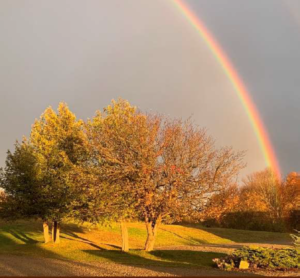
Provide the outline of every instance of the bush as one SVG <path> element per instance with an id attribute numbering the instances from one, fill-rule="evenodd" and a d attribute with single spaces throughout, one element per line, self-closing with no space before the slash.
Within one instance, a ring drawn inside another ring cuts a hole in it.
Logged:
<path id="1" fill-rule="evenodd" d="M 290 213 L 289 217 L 288 217 L 286 222 L 289 224 L 289 228 L 292 230 L 300 230 L 300 220 L 299 222 L 300 216 L 300 210 L 292 210 Z"/>
<path id="2" fill-rule="evenodd" d="M 232 254 L 222 259 L 213 259 L 219 268 L 226 269 L 239 268 L 241 261 L 245 261 L 249 263 L 249 268 L 273 269 L 280 270 L 285 270 L 299 268 L 299 264 L 298 261 L 299 257 L 296 250 L 291 248 L 287 249 L 278 249 L 259 247 L 243 247 L 243 248 L 235 250 Z"/>
<path id="3" fill-rule="evenodd" d="M 287 232 L 287 226 L 284 219 L 272 219 L 267 213 L 263 212 L 254 212 L 250 211 L 250 212 L 244 211 L 246 212 L 236 212 L 228 213 L 224 214 L 218 222 L 214 219 L 206 219 L 203 224 L 207 226 L 213 227 L 217 227 L 237 229 L 251 230 L 258 231 L 282 232 Z"/>
<path id="4" fill-rule="evenodd" d="M 292 240 L 293 238 L 295 248 L 299 250 L 300 252 L 300 231 L 296 230 L 295 229 L 296 235 L 292 234 L 291 233 Z"/>

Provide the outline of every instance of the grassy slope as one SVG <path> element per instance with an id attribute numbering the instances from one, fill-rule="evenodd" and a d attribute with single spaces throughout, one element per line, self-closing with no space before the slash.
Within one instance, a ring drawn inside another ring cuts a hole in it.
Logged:
<path id="1" fill-rule="evenodd" d="M 120 230 L 118 225 L 114 224 L 110 227 L 90 227 L 86 225 L 80 227 L 74 224 L 66 224 L 62 226 L 61 242 L 58 246 L 51 243 L 43 244 L 42 225 L 40 222 L 30 222 L 21 221 L 12 223 L 0 223 L 0 254 L 9 254 L 39 256 L 80 261 L 107 261 L 127 264 L 127 263 L 143 265 L 182 266 L 211 267 L 213 258 L 224 256 L 222 253 L 171 250 L 167 251 L 157 250 L 150 254 L 140 250 L 142 249 L 146 238 L 146 231 L 143 223 L 133 223 L 129 224 L 129 234 L 131 251 L 127 254 L 120 252 L 121 238 Z M 289 241 L 289 235 L 278 233 L 245 231 L 226 229 L 204 228 L 198 225 L 189 226 L 173 225 L 162 225 L 158 231 L 158 235 L 155 247 L 178 245 L 224 244 L 237 242 L 268 243 Z"/>

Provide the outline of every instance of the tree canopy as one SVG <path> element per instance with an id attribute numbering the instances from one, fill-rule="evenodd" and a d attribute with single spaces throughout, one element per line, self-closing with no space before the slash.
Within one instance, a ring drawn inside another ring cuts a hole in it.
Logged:
<path id="1" fill-rule="evenodd" d="M 244 167 L 243 152 L 235 152 L 231 147 L 217 148 L 205 129 L 200 129 L 189 120 L 172 119 L 160 115 L 143 113 L 127 101 L 120 99 L 113 102 L 88 121 L 77 120 L 75 116 L 64 103 L 60 103 L 56 113 L 50 106 L 35 122 L 28 139 L 24 139 L 21 144 L 17 143 L 14 153 L 8 153 L 6 166 L 1 175 L 1 186 L 5 191 L 6 196 L 2 206 L 7 209 L 22 208 L 12 215 L 16 217 L 34 217 L 43 219 L 46 239 L 48 222 L 53 222 L 54 241 L 59 241 L 59 223 L 67 218 L 95 223 L 107 221 L 120 221 L 124 237 L 124 251 L 128 251 L 128 234 L 125 223 L 136 218 L 145 222 L 148 234 L 145 249 L 149 251 L 153 250 L 158 225 L 163 221 L 169 223 L 182 220 L 187 217 L 195 220 L 214 195 L 235 182 L 240 169 Z"/>

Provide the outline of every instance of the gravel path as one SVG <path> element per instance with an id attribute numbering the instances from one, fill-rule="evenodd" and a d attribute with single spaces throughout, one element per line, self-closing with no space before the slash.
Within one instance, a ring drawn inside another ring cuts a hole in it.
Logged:
<path id="1" fill-rule="evenodd" d="M 229 276 L 245 276 L 245 273 L 240 273 L 226 272 L 215 269 L 194 269 L 151 266 L 130 266 L 113 263 L 85 263 L 66 261 L 47 258 L 26 257 L 7 255 L 0 255 L 0 276 L 222 276 L 220 275 Z"/>

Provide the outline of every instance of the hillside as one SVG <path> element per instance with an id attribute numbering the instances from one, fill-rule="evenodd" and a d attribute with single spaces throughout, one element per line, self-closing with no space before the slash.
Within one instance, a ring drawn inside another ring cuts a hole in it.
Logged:
<path id="1" fill-rule="evenodd" d="M 261 244 L 289 244 L 291 241 L 289 235 L 282 233 L 260 232 L 227 229 L 205 228 L 198 225 L 189 226 L 177 225 L 162 225 L 159 229 L 155 249 L 157 249 L 149 254 L 141 250 L 146 238 L 146 230 L 143 223 L 129 223 L 129 238 L 131 251 L 127 254 L 120 252 L 121 240 L 120 228 L 118 224 L 113 224 L 110 226 L 102 226 L 92 227 L 86 224 L 81 226 L 71 223 L 62 225 L 61 238 L 61 243 L 57 245 L 51 243 L 43 244 L 42 224 L 39 222 L 29 221 L 20 221 L 11 223 L 0 222 L 0 255 L 20 255 L 86 262 L 112 262 L 124 264 L 174 266 L 187 267 L 191 266 L 196 267 L 212 267 L 212 259 L 223 255 L 240 244 L 254 243 Z"/>

